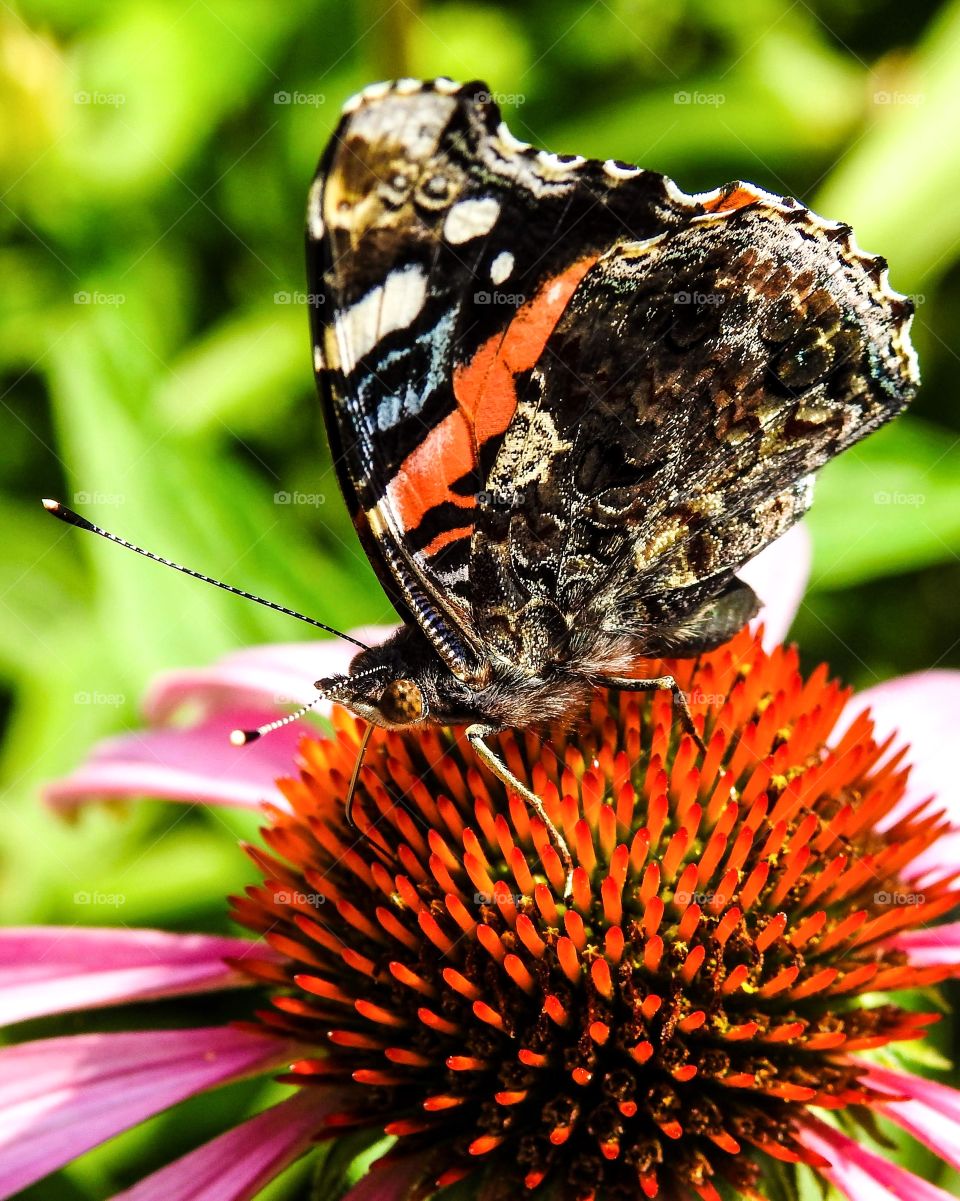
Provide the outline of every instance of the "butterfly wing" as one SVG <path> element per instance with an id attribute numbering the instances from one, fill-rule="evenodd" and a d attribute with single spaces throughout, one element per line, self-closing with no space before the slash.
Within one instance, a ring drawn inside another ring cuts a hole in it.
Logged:
<path id="1" fill-rule="evenodd" d="M 772 197 L 740 183 L 700 199 L 704 212 L 650 240 L 617 242 L 584 277 L 521 389 L 517 410 L 486 481 L 489 491 L 512 490 L 513 504 L 483 511 L 476 524 L 471 570 L 481 602 L 476 626 L 502 655 L 522 658 L 533 668 L 565 654 L 585 661 L 626 637 L 637 653 L 694 652 L 737 628 L 751 613 L 734 571 L 792 524 L 810 504 L 812 472 L 903 409 L 918 381 L 908 333 L 912 304 L 888 289 L 884 260 L 863 255 L 847 227 L 826 223 L 795 202 Z"/>
<path id="2" fill-rule="evenodd" d="M 418 623 L 457 675 L 467 680 L 483 675 L 489 647 L 479 627 L 471 553 L 477 515 L 492 502 L 485 482 L 517 410 L 517 385 L 536 364 L 581 279 L 617 238 L 645 239 L 685 224 L 701 207 L 660 175 L 625 166 L 546 154 L 513 139 L 483 84 L 461 86 L 439 80 L 425 84 L 408 81 L 372 87 L 350 102 L 320 165 L 310 196 L 307 236 L 315 362 L 337 472 L 363 546 L 403 619 Z"/>

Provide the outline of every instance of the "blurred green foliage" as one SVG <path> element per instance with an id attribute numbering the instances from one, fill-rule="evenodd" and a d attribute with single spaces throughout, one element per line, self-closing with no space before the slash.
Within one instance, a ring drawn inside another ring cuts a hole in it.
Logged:
<path id="1" fill-rule="evenodd" d="M 41 782 L 71 767 L 98 736 L 137 725 L 137 699 L 157 669 L 209 662 L 231 647 L 304 636 L 290 621 L 179 577 L 49 521 L 36 498 L 60 495 L 106 526 L 174 558 L 343 626 L 391 618 L 340 504 L 313 392 L 302 267 L 302 218 L 307 184 L 344 99 L 371 79 L 404 74 L 486 78 L 517 135 L 556 150 L 617 157 L 669 172 L 689 192 L 740 177 L 805 200 L 829 217 L 851 221 L 863 246 L 889 256 L 893 284 L 917 299 L 916 340 L 926 383 L 912 413 L 824 470 L 810 525 L 816 542 L 815 576 L 796 628 L 808 665 L 822 658 L 860 686 L 898 672 L 959 663 L 960 409 L 955 400 L 960 293 L 960 4 L 853 0 L 685 0 L 670 5 L 647 0 L 410 3 L 220 0 L 25 0 L 0 7 L 0 373 L 0 680 L 7 726 L 0 852 L 0 899 L 4 922 L 113 922 L 224 929 L 222 897 L 250 876 L 232 842 L 254 826 L 250 818 L 145 805 L 123 816 L 92 812 L 73 830 L 54 822 L 36 802 Z M 104 1197 L 258 1100 L 249 1086 L 149 1123 L 28 1194 L 67 1200 Z M 123 911 L 77 911 L 73 892 L 92 888 L 124 895 Z M 197 1003 L 196 1021 L 212 1020 L 227 1002 Z M 275 504 L 276 492 L 314 496 L 311 504 Z M 297 1174 L 271 1194 L 293 1195 Z"/>

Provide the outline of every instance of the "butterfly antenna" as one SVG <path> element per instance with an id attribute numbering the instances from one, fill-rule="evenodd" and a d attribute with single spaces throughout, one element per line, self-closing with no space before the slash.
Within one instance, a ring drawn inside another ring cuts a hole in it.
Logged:
<path id="1" fill-rule="evenodd" d="M 273 610 L 295 618 L 343 639 L 364 650 L 370 649 L 365 643 L 331 626 L 274 602 L 222 582 L 212 577 L 185 567 L 155 553 L 146 550 L 92 523 L 56 500 L 45 499 L 41 502 L 46 510 L 65 523 L 91 532 L 149 559 L 225 591 Z"/>
<path id="2" fill-rule="evenodd" d="M 279 719 L 272 721 L 254 729 L 234 729 L 230 734 L 229 739 L 232 745 L 239 747 L 245 746 L 274 731 L 284 727 L 298 720 L 305 714 L 313 709 L 321 700 L 325 699 L 325 693 L 319 693 L 316 697 L 293 712 Z"/>

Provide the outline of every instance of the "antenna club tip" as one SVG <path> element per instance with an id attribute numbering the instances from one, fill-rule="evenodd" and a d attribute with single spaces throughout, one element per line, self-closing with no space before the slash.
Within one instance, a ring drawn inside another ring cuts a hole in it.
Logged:
<path id="1" fill-rule="evenodd" d="M 235 729 L 230 733 L 229 740 L 232 745 L 238 747 L 244 746 L 256 740 L 260 736 L 258 731 L 250 731 L 239 729 Z"/>
<path id="2" fill-rule="evenodd" d="M 58 500 L 44 497 L 42 504 L 45 510 L 67 524 L 98 532 L 94 526 Z"/>

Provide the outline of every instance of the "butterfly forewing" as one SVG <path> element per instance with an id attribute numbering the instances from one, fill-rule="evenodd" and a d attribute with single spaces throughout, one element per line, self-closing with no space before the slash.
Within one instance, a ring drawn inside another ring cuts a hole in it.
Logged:
<path id="1" fill-rule="evenodd" d="M 315 358 L 341 482 L 368 552 L 404 619 L 430 620 L 452 638 L 451 625 L 481 659 L 486 651 L 474 628 L 469 553 L 477 508 L 487 502 L 486 476 L 516 409 L 516 380 L 534 366 L 579 281 L 618 237 L 647 237 L 686 221 L 692 203 L 655 172 L 544 154 L 513 139 L 482 84 L 455 88 L 437 81 L 415 90 L 370 88 L 346 112 L 321 164 L 311 196 L 307 233 L 312 290 L 323 299 L 314 309 Z"/>

